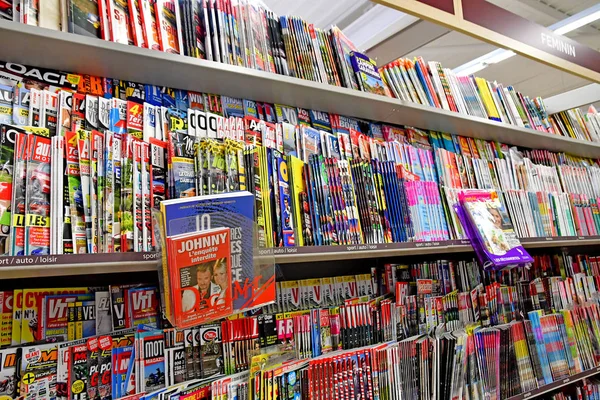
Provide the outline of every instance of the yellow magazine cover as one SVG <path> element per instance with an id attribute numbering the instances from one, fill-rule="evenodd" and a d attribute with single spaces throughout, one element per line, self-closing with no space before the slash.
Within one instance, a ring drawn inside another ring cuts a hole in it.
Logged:
<path id="1" fill-rule="evenodd" d="M 486 80 L 482 78 L 476 77 L 475 79 L 477 86 L 479 90 L 480 96 L 485 107 L 487 113 L 490 118 L 497 121 L 501 121 L 498 111 L 496 108 Z"/>
<path id="2" fill-rule="evenodd" d="M 256 221 L 258 232 L 258 247 L 266 247 L 266 234 L 264 210 L 262 194 L 262 183 L 260 177 L 261 170 L 260 169 L 260 154 L 258 148 L 253 146 L 248 148 L 244 153 L 248 156 L 249 164 L 248 168 L 250 168 L 251 174 L 249 185 L 253 187 L 253 191 L 255 196 L 255 207 Z"/>
<path id="3" fill-rule="evenodd" d="M 267 162 L 267 151 L 265 147 L 260 147 L 259 150 L 260 175 L 263 201 L 263 213 L 265 225 L 265 243 L 267 248 L 274 247 L 273 232 L 270 203 L 271 194 L 270 190 L 268 169 Z"/>
<path id="4" fill-rule="evenodd" d="M 67 336 L 67 341 L 71 341 L 75 340 L 76 336 L 75 331 L 76 307 L 76 303 L 69 303 L 68 306 L 68 315 Z"/>
<path id="5" fill-rule="evenodd" d="M 20 344 L 25 344 L 34 342 L 40 339 L 38 336 L 38 320 L 39 312 L 44 296 L 48 295 L 63 294 L 81 294 L 89 292 L 87 287 L 77 287 L 75 288 L 57 288 L 35 289 L 27 289 L 23 290 L 22 316 L 21 323 Z"/>
<path id="6" fill-rule="evenodd" d="M 21 344 L 21 322 L 22 316 L 23 294 L 23 290 L 19 289 L 13 291 L 13 307 L 12 324 L 11 345 L 13 346 Z"/>
<path id="7" fill-rule="evenodd" d="M 75 305 L 75 309 L 76 313 L 75 318 L 75 338 L 73 339 L 82 339 L 83 337 L 83 318 L 82 309 L 83 305 L 82 302 L 76 302 Z"/>
<path id="8" fill-rule="evenodd" d="M 573 128 L 569 119 L 567 115 L 563 112 L 558 114 L 559 117 L 567 131 L 567 132 L 571 138 L 575 138 L 576 139 L 577 137 L 574 132 Z"/>
<path id="9" fill-rule="evenodd" d="M 303 176 L 304 162 L 298 158 L 291 155 L 288 160 L 288 169 L 292 178 L 292 183 L 291 192 L 295 233 L 295 241 L 297 246 L 305 246 L 304 239 L 302 217 L 302 201 L 300 195 L 306 191 Z"/>

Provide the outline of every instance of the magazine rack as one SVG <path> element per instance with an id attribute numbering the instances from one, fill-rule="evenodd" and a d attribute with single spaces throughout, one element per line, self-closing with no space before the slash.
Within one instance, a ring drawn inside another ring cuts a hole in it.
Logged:
<path id="1" fill-rule="evenodd" d="M 182 327 L 178 309 L 181 305 L 179 300 L 175 301 L 175 293 L 185 288 L 184 292 L 191 292 L 193 287 L 200 289 L 198 280 L 210 278 L 210 296 L 223 305 L 227 300 L 232 302 L 229 307 L 222 307 L 217 317 L 211 317 L 212 307 L 208 307 L 199 315 L 193 316 L 194 320 L 204 323 L 273 303 L 276 295 L 275 282 L 275 260 L 273 254 L 261 252 L 257 244 L 264 240 L 264 234 L 254 220 L 237 212 L 221 211 L 218 207 L 208 210 L 198 207 L 189 207 L 187 216 L 164 220 L 157 210 L 154 215 L 158 227 L 157 233 L 161 238 L 159 251 L 161 255 L 159 265 L 162 302 L 166 310 L 165 314 L 174 327 Z M 181 258 L 173 254 L 174 250 L 169 250 L 167 241 L 182 236 L 189 240 L 178 249 L 178 254 L 186 252 L 192 256 L 183 259 L 188 260 L 185 266 L 181 264 Z M 229 282 L 228 291 L 222 289 L 224 278 Z M 228 247 L 221 240 L 223 234 L 230 235 L 227 239 Z M 223 252 L 223 246 L 229 251 Z M 190 297 L 190 293 L 181 296 Z M 204 197 L 198 196 L 200 200 Z"/>

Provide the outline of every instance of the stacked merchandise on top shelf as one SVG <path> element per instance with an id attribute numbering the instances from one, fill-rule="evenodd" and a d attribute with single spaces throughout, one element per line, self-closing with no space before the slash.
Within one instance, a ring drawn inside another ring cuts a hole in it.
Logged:
<path id="1" fill-rule="evenodd" d="M 163 200 L 248 190 L 254 195 L 255 221 L 259 228 L 258 247 L 274 247 L 440 241 L 465 238 L 452 208 L 459 190 L 470 188 L 494 189 L 500 193 L 520 237 L 593 236 L 600 231 L 598 208 L 600 178 L 598 161 L 540 150 L 522 150 L 494 142 L 386 124 L 312 110 L 97 77 L 44 70 L 5 62 L 1 69 L 4 98 L 13 98 L 0 109 L 1 176 L 6 185 L 0 186 L 0 254 L 17 255 L 67 254 L 153 251 L 157 245 L 150 211 Z"/>
<path id="2" fill-rule="evenodd" d="M 594 106 L 590 106 L 587 113 L 584 114 L 579 108 L 571 109 L 550 115 L 550 121 L 554 127 L 554 131 L 559 133 L 563 136 L 581 140 L 587 140 L 595 142 L 600 142 L 600 115 Z"/>
<path id="3" fill-rule="evenodd" d="M 0 14 L 0 18 L 12 20 L 27 24 L 104 39 L 108 41 L 239 66 L 365 91 L 388 95 L 372 60 L 358 52 L 350 40 L 336 26 L 324 31 L 296 16 L 277 16 L 261 3 L 253 0 L 157 0 L 103 0 L 91 2 L 74 0 L 60 0 L 38 4 L 32 1 L 19 2 L 15 1 L 12 8 Z M 361 60 L 367 63 L 361 66 Z"/>
<path id="4" fill-rule="evenodd" d="M 512 86 L 505 87 L 497 82 L 490 82 L 476 76 L 456 76 L 451 69 L 443 68 L 439 62 L 425 62 L 420 56 L 413 60 L 400 58 L 385 65 L 380 68 L 381 75 L 394 97 L 405 101 L 492 120 L 524 128 L 528 128 L 548 133 L 558 133 L 550 122 L 542 98 L 532 99 L 515 90 Z M 585 141 L 591 138 L 580 138 Z"/>
<path id="5" fill-rule="evenodd" d="M 158 288 L 150 283 L 92 287 L 28 289 L 0 292 L 2 307 L 2 327 L 0 337 L 2 360 L 0 394 L 16 399 L 18 389 L 25 400 L 48 395 L 71 400 L 81 395 L 120 398 L 135 394 L 147 400 L 179 392 L 207 399 L 231 399 L 238 393 L 254 393 L 257 399 L 266 387 L 280 388 L 273 391 L 272 399 L 285 399 L 284 393 L 296 393 L 299 399 L 326 399 L 343 390 L 347 399 L 382 398 L 434 398 L 442 400 L 469 397 L 504 399 L 597 368 L 600 363 L 600 312 L 598 292 L 600 285 L 600 258 L 583 255 L 537 255 L 531 268 L 486 273 L 476 262 L 440 260 L 410 264 L 386 264 L 368 274 L 277 282 L 277 303 L 221 320 L 180 330 L 171 328 L 161 315 Z"/>
<path id="6" fill-rule="evenodd" d="M 22 11 L 18 1 L 0 17 L 24 23 L 146 48 L 270 72 L 397 98 L 402 100 L 555 134 L 557 128 L 551 124 L 541 98 L 532 99 L 516 91 L 512 86 L 504 87 L 500 84 L 473 77 L 458 77 L 437 62 L 426 62 L 421 58 L 396 60 L 386 65 L 379 71 L 374 61 L 360 52 L 338 27 L 323 30 L 295 16 L 277 16 L 257 0 L 164 0 L 160 1 L 140 0 L 103 0 L 96 2 L 69 0 L 58 0 L 37 5 L 35 1 L 21 2 Z"/>

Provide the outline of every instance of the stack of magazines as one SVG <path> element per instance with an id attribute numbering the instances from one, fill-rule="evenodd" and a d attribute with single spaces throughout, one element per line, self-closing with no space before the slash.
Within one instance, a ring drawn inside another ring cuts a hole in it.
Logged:
<path id="1" fill-rule="evenodd" d="M 455 209 L 461 191 L 468 189 L 495 190 L 505 212 L 503 220 L 511 224 L 519 238 L 593 236 L 600 232 L 600 218 L 597 212 L 600 195 L 600 164 L 596 161 L 543 150 L 521 149 L 494 142 L 283 105 L 141 84 L 133 82 L 53 71 L 43 75 L 38 68 L 8 63 L 1 64 L 3 98 L 8 99 L 0 109 L 1 178 L 7 184 L 0 186 L 0 254 L 21 255 L 145 252 L 158 248 L 151 212 L 163 201 L 202 195 L 216 195 L 246 190 L 253 194 L 258 247 L 282 247 L 442 241 L 467 238 Z M 57 75 L 59 81 L 42 79 Z"/>
<path id="2" fill-rule="evenodd" d="M 443 68 L 440 63 L 431 61 L 426 63 L 420 56 L 413 60 L 400 58 L 381 67 L 381 74 L 391 93 L 397 98 L 406 101 L 470 115 L 549 133 L 558 133 L 550 122 L 542 98 L 532 99 L 519 93 L 511 86 L 506 87 L 496 82 L 490 82 L 476 76 L 456 76 L 451 69 Z M 591 140 L 588 136 L 582 140 Z"/>
<path id="3" fill-rule="evenodd" d="M 564 119 L 549 119 L 541 97 L 532 99 L 518 92 L 514 88 L 472 76 L 457 76 L 436 62 L 426 62 L 421 58 L 396 60 L 378 69 L 374 61 L 359 51 L 340 29 L 334 26 L 324 31 L 296 16 L 277 16 L 259 1 L 253 0 L 146 0 L 82 2 L 77 0 L 57 0 L 47 2 L 15 1 L 6 8 L 0 8 L 0 17 L 28 24 L 102 39 L 119 43 L 270 72 L 397 98 L 402 100 L 545 132 L 575 137 L 573 130 L 566 131 Z M 581 140 L 593 140 L 594 136 L 589 134 L 576 134 Z"/>
<path id="4" fill-rule="evenodd" d="M 571 109 L 550 115 L 550 121 L 554 128 L 554 131 L 559 133 L 564 136 L 582 140 L 600 142 L 600 116 L 593 105 L 588 108 L 587 113 L 582 112 L 579 108 Z"/>
<path id="5" fill-rule="evenodd" d="M 251 392 L 256 396 L 273 387 L 273 399 L 294 393 L 302 399 L 327 398 L 343 391 L 347 399 L 432 397 L 438 399 L 477 397 L 502 399 L 566 380 L 582 372 L 594 371 L 600 364 L 600 315 L 599 298 L 600 257 L 592 255 L 537 254 L 531 267 L 491 271 L 468 259 L 426 261 L 410 264 L 387 264 L 380 268 L 374 266 L 371 273 L 276 282 L 274 297 L 264 302 L 265 292 L 246 290 L 256 296 L 253 310 L 220 319 L 218 313 L 244 300 L 235 281 L 234 256 L 199 261 L 192 267 L 177 264 L 180 281 L 187 281 L 180 300 L 190 307 L 181 313 L 189 327 L 173 328 L 166 318 L 164 300 L 177 293 L 176 282 L 118 284 L 102 287 L 25 288 L 0 292 L 1 316 L 0 355 L 5 361 L 0 369 L 0 395 L 29 399 L 47 395 L 70 399 L 81 393 L 126 398 L 133 395 L 147 400 L 180 392 L 211 400 Z M 207 230 L 185 234 L 176 231 L 168 237 L 178 255 L 197 251 L 196 257 L 225 249 L 227 239 L 236 241 L 236 228 L 217 226 L 216 222 Z M 184 318 L 196 315 L 197 326 Z M 197 247 L 210 242 L 209 252 Z"/>

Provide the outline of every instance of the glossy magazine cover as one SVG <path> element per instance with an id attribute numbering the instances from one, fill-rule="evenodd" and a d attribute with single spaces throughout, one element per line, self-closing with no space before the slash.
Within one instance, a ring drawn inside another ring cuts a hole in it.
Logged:
<path id="1" fill-rule="evenodd" d="M 166 237 L 170 236 L 223 227 L 231 228 L 231 260 L 233 307 L 235 313 L 265 305 L 275 300 L 274 268 L 272 264 L 266 265 L 255 264 L 253 258 L 254 236 L 254 198 L 251 193 L 243 191 L 215 196 L 202 196 L 172 200 L 162 202 L 162 211 L 165 223 Z"/>

